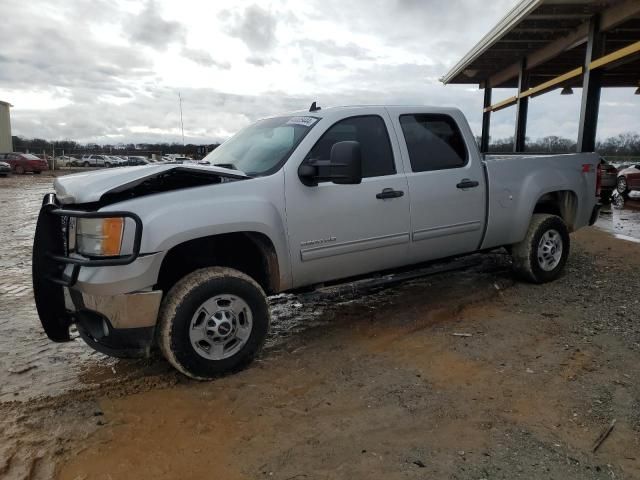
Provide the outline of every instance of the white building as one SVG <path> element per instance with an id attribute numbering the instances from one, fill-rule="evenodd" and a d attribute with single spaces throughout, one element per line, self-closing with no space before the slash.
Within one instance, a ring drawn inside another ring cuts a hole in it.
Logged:
<path id="1" fill-rule="evenodd" d="M 0 152 L 13 152 L 12 139 L 11 127 L 10 114 L 10 108 L 12 105 L 4 101 L 0 101 Z"/>

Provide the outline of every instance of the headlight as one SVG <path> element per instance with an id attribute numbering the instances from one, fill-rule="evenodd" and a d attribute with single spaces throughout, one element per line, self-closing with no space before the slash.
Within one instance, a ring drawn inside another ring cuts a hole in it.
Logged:
<path id="1" fill-rule="evenodd" d="M 86 256 L 117 256 L 121 255 L 121 251 L 125 221 L 123 217 L 114 217 L 112 218 L 78 218 L 75 228 L 76 232 L 75 250 L 79 253 Z"/>

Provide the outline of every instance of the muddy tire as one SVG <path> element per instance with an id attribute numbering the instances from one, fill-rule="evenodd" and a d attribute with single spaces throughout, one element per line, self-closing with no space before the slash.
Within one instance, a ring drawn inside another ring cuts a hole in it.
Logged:
<path id="1" fill-rule="evenodd" d="M 212 267 L 196 271 L 186 276 L 174 285 L 163 300 L 160 310 L 158 328 L 158 344 L 165 358 L 180 372 L 194 379 L 205 380 L 238 370 L 250 363 L 261 348 L 269 330 L 270 314 L 264 290 L 250 277 L 232 268 Z"/>
<path id="2" fill-rule="evenodd" d="M 552 281 L 560 276 L 567 260 L 570 248 L 570 239 L 567 227 L 562 219 L 558 216 L 546 214 L 533 214 L 526 236 L 523 241 L 512 246 L 513 265 L 516 275 L 523 280 L 534 283 L 544 283 Z"/>

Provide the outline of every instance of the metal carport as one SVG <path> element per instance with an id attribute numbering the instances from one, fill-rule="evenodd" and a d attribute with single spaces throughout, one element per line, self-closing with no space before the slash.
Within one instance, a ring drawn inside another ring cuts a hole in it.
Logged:
<path id="1" fill-rule="evenodd" d="M 525 148 L 528 100 L 560 87 L 582 87 L 582 94 L 577 151 L 594 151 L 601 87 L 638 87 L 640 94 L 640 0 L 523 0 L 517 5 L 440 80 L 445 84 L 477 84 L 484 92 L 484 105 L 481 142 L 481 150 L 487 153 L 489 146 L 491 113 L 513 105 L 517 108 L 514 138 L 514 152 L 522 152 Z M 518 89 L 517 94 L 502 101 L 492 104 L 492 89 L 505 87 Z"/>

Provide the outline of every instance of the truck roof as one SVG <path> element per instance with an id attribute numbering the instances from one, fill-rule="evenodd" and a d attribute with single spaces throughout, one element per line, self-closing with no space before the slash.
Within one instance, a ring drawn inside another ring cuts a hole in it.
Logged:
<path id="1" fill-rule="evenodd" d="M 287 113 L 287 115 L 323 117 L 332 115 L 336 113 L 349 114 L 351 113 L 356 114 L 364 112 L 368 110 L 384 108 L 395 109 L 395 108 L 408 109 L 416 109 L 416 113 L 422 112 L 453 113 L 459 113 L 460 109 L 453 107 L 444 107 L 425 105 L 410 105 L 389 104 L 385 105 L 350 105 L 330 107 L 312 111 L 308 110 L 300 110 Z M 281 115 L 273 115 L 276 116 L 283 116 Z"/>

